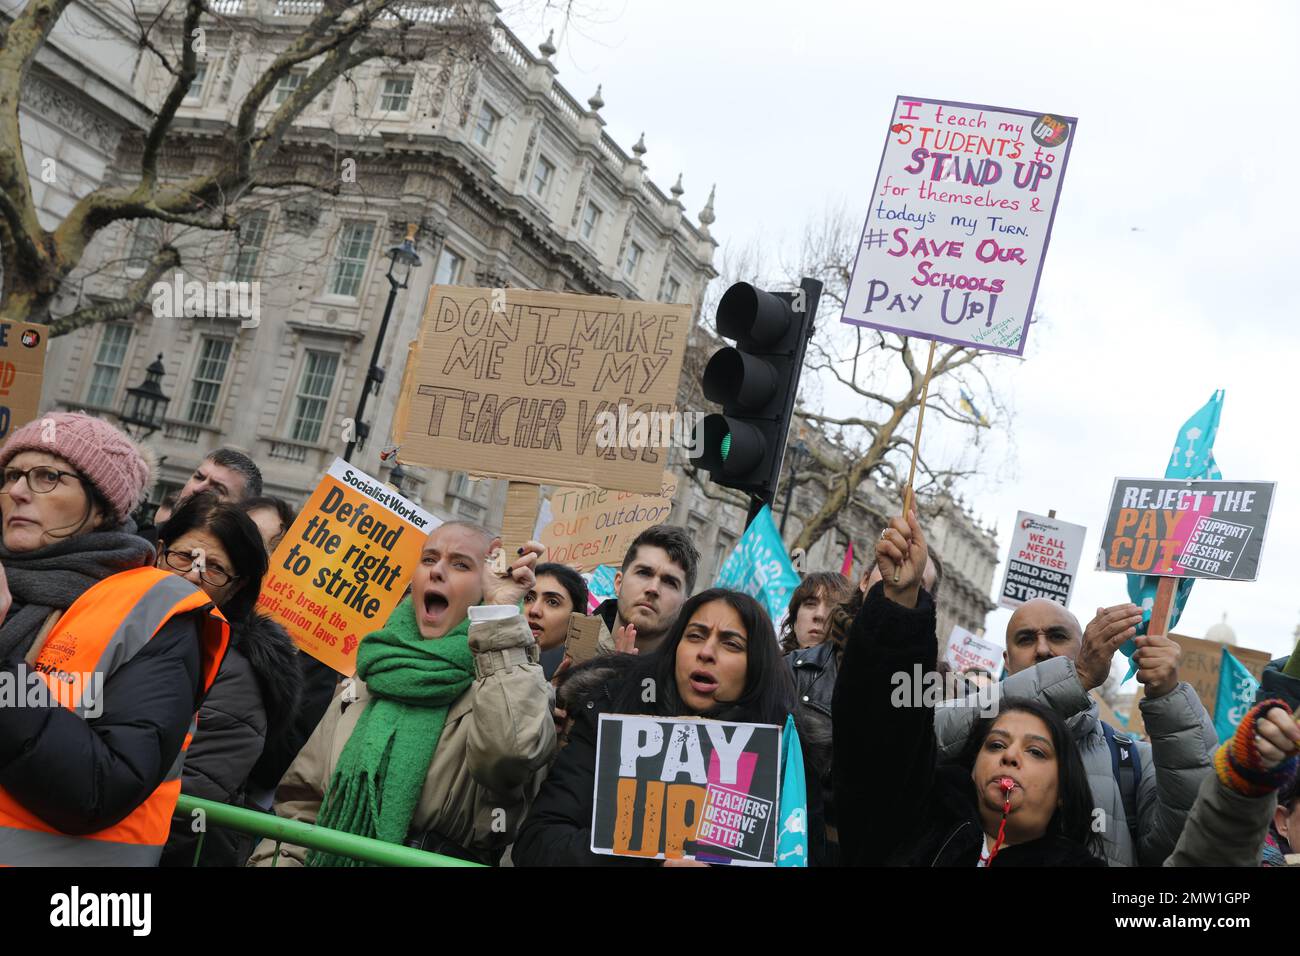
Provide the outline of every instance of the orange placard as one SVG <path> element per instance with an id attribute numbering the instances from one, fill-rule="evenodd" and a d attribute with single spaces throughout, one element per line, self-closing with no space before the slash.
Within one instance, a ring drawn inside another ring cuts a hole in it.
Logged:
<path id="1" fill-rule="evenodd" d="M 357 646 L 366 634 L 381 628 L 406 591 L 428 534 L 441 523 L 439 519 L 342 459 L 336 459 L 271 557 L 270 568 L 262 586 L 257 608 L 283 625 L 300 649 L 348 677 L 355 672 Z"/>

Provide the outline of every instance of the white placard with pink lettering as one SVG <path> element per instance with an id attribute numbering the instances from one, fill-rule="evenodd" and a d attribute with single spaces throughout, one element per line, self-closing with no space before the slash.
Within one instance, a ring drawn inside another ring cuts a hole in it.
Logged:
<path id="1" fill-rule="evenodd" d="M 1009 548 L 998 605 L 1014 609 L 1034 598 L 1046 597 L 1067 607 L 1083 552 L 1086 527 L 1022 511 L 1018 513 Z"/>
<path id="2" fill-rule="evenodd" d="M 1018 355 L 1023 352 L 1077 120 L 1059 115 L 900 95 L 895 106 L 850 283 L 842 321 L 907 335 Z"/>

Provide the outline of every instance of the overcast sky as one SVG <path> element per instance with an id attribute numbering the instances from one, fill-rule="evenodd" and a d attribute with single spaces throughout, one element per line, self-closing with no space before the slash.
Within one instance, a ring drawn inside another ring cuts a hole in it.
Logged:
<path id="1" fill-rule="evenodd" d="M 1075 116 L 1079 121 L 1037 301 L 1047 320 L 1031 328 L 1025 362 L 1002 362 L 997 383 L 1016 412 L 1014 445 L 992 450 L 989 475 L 967 487 L 966 497 L 987 520 L 998 524 L 1003 551 L 1017 509 L 1047 513 L 1087 526 L 1086 563 L 1070 606 L 1086 623 L 1097 607 L 1126 601 L 1123 576 L 1090 571 L 1114 476 L 1160 477 L 1179 426 L 1219 388 L 1227 390 L 1215 455 L 1225 478 L 1279 481 L 1258 584 L 1198 582 L 1178 631 L 1199 637 L 1226 612 L 1242 646 L 1289 653 L 1300 618 L 1300 592 L 1292 576 L 1300 559 L 1295 408 L 1300 351 L 1295 227 L 1300 195 L 1296 90 L 1300 88 L 1296 6 L 1288 3 L 1028 5 L 993 1 L 902 5 L 801 2 L 582 2 L 582 15 L 565 29 L 556 9 L 530 19 L 508 12 L 508 21 L 533 48 L 556 26 L 558 79 L 582 102 L 602 83 L 608 132 L 626 149 L 645 131 L 648 173 L 665 191 L 682 171 L 687 209 L 694 220 L 713 182 L 718 186 L 714 235 L 722 244 L 791 244 L 809 218 L 839 201 L 863 220 L 894 100 L 899 93 Z M 989 633 L 1001 637 L 1010 612 L 989 614 Z"/>

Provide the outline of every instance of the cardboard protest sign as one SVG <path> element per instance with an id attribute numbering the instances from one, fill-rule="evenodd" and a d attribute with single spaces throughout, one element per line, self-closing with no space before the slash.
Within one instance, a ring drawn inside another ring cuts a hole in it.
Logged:
<path id="1" fill-rule="evenodd" d="M 668 521 L 677 487 L 677 478 L 671 471 L 663 471 L 660 492 L 651 495 L 595 489 L 559 488 L 548 500 L 543 509 L 545 520 L 541 527 L 539 540 L 548 548 L 546 560 L 566 564 L 580 571 L 590 571 L 603 564 L 621 565 L 627 550 L 638 534 L 650 527 Z"/>
<path id="2" fill-rule="evenodd" d="M 595 487 L 658 494 L 670 445 L 689 436 L 683 416 L 673 410 L 692 308 L 689 304 L 662 304 L 525 290 L 434 286 L 430 291 L 415 358 L 408 362 L 397 419 L 401 424 L 402 462 L 532 482 Z"/>
<path id="3" fill-rule="evenodd" d="M 602 714 L 599 721 L 591 848 L 593 853 L 660 859 L 671 857 L 751 865 L 773 865 L 779 827 L 781 730 L 776 726 L 683 718 L 674 719 Z"/>
<path id="4" fill-rule="evenodd" d="M 40 402 L 48 328 L 41 324 L 19 322 L 15 323 L 0 323 L 0 443 L 13 432 L 36 418 Z"/>
<path id="5" fill-rule="evenodd" d="M 1274 482 L 1201 481 L 1118 478 L 1115 482 L 1100 548 L 1105 571 L 1240 581 L 1255 581 L 1275 488 Z"/>
<path id="6" fill-rule="evenodd" d="M 595 617 L 579 611 L 571 613 L 565 644 L 565 655 L 571 658 L 574 665 L 581 664 L 599 655 L 599 639 L 603 622 L 599 617 Z"/>
<path id="7" fill-rule="evenodd" d="M 1014 609 L 1033 598 L 1046 597 L 1067 607 L 1083 551 L 1086 527 L 1022 511 L 1018 514 L 1011 541 L 998 605 Z"/>
<path id="8" fill-rule="evenodd" d="M 1179 677 L 1191 685 L 1210 715 L 1215 716 L 1221 678 L 1222 652 L 1226 647 L 1255 679 L 1259 682 L 1264 668 L 1272 658 L 1266 651 L 1228 645 L 1218 642 L 1171 633 L 1169 637 L 1180 645 Z"/>
<path id="9" fill-rule="evenodd" d="M 959 674 L 971 668 L 980 668 L 989 672 L 996 679 L 1000 673 L 1003 663 L 1003 647 L 995 642 L 986 640 L 954 624 L 945 652 L 945 658 L 954 672 Z"/>
<path id="10" fill-rule="evenodd" d="M 1073 117 L 915 97 L 897 97 L 847 295 L 843 322 L 1016 355 L 1023 353 L 1042 268 L 1077 122 Z"/>
<path id="11" fill-rule="evenodd" d="M 357 645 L 365 635 L 382 627 L 407 588 L 429 532 L 442 522 L 374 478 L 340 459 L 336 458 L 271 557 L 257 608 L 283 625 L 302 650 L 344 675 L 354 674 Z"/>
<path id="12" fill-rule="evenodd" d="M 790 561 L 769 507 L 765 504 L 744 533 L 733 551 L 717 574 L 714 586 L 741 591 L 759 600 L 778 629 L 787 613 L 790 596 L 801 580 Z"/>

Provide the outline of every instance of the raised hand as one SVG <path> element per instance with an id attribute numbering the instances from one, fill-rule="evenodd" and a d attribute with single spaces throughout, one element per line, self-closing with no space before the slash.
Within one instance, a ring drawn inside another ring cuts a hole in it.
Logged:
<path id="1" fill-rule="evenodd" d="M 1102 685 L 1110 674 L 1111 662 L 1115 653 L 1125 641 L 1135 636 L 1136 626 L 1142 619 L 1142 610 L 1131 602 L 1107 608 L 1099 608 L 1084 632 L 1080 651 L 1075 661 L 1076 671 L 1085 690 L 1089 690 Z"/>
<path id="2" fill-rule="evenodd" d="M 630 623 L 617 628 L 613 636 L 616 652 L 620 653 L 637 654 L 639 650 L 636 645 L 636 627 Z"/>
<path id="3" fill-rule="evenodd" d="M 1295 755 L 1300 747 L 1300 727 L 1292 716 L 1280 707 L 1272 707 L 1257 720 L 1255 726 L 1256 734 L 1255 741 L 1263 769 L 1272 770 L 1289 757 Z"/>
<path id="4" fill-rule="evenodd" d="M 1156 698 L 1171 692 L 1179 682 L 1178 666 L 1181 654 L 1181 647 L 1165 634 L 1154 635 L 1148 634 L 1136 638 L 1137 650 L 1134 655 L 1134 662 L 1138 664 L 1137 680 L 1146 686 L 1146 698 Z"/>
<path id="5" fill-rule="evenodd" d="M 483 603 L 488 604 L 518 604 L 535 584 L 534 568 L 545 551 L 545 546 L 536 541 L 529 541 L 521 550 L 520 556 L 511 564 L 507 574 L 503 576 L 495 573 L 489 560 L 484 561 L 482 577 L 483 585 Z M 501 545 L 498 538 L 489 549 L 489 555 Z"/>
<path id="6" fill-rule="evenodd" d="M 923 572 L 928 559 L 928 551 L 923 533 L 917 520 L 915 510 L 911 510 L 905 520 L 901 517 L 893 518 L 883 532 L 876 546 L 877 565 L 882 577 L 886 598 L 906 607 L 916 607 Z"/>

